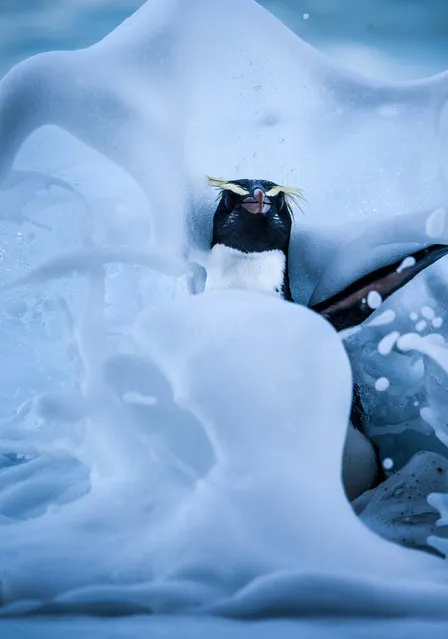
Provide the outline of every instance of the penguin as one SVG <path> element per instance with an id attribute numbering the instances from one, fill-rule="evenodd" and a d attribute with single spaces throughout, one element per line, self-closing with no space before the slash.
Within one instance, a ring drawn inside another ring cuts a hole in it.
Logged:
<path id="1" fill-rule="evenodd" d="M 289 279 L 288 254 L 293 218 L 292 203 L 300 206 L 301 190 L 281 186 L 266 180 L 252 180 L 246 179 L 225 181 L 214 178 L 209 178 L 210 183 L 219 190 L 219 202 L 213 218 L 213 233 L 208 263 L 205 290 L 237 288 L 257 291 L 277 296 L 292 302 Z"/>
<path id="2" fill-rule="evenodd" d="M 246 179 L 226 180 L 208 177 L 210 185 L 218 191 L 218 204 L 213 217 L 213 232 L 204 291 L 234 288 L 253 291 L 276 296 L 289 302 L 294 302 L 291 294 L 288 267 L 288 255 L 292 229 L 294 208 L 302 209 L 303 193 L 300 189 L 279 185 L 266 179 Z M 448 253 L 448 246 L 435 244 L 409 255 L 409 268 L 400 268 L 402 260 L 388 264 L 365 275 L 328 299 L 309 307 L 322 315 L 339 331 L 357 326 L 363 323 L 374 310 L 368 303 L 369 292 L 374 292 L 380 295 L 383 301 L 401 288 L 423 270 Z M 385 479 L 382 464 L 376 448 L 365 432 L 365 416 L 359 391 L 355 383 L 350 420 L 348 426 L 343 456 L 342 478 L 347 497 L 351 502 L 364 492 L 375 487 Z"/>

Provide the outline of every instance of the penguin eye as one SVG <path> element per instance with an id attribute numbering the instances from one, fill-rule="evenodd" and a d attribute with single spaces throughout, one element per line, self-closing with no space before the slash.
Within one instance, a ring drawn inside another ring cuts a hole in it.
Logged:
<path id="1" fill-rule="evenodd" d="M 233 211 L 235 207 L 235 194 L 228 190 L 223 191 L 223 196 L 222 200 L 224 204 L 224 205 L 228 211 Z"/>
<path id="2" fill-rule="evenodd" d="M 277 207 L 278 211 L 281 211 L 285 204 L 285 196 L 283 192 L 280 192 L 277 197 Z"/>

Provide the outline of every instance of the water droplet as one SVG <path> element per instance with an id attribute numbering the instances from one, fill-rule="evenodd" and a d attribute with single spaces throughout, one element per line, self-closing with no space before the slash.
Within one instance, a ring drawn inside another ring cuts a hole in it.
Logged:
<path id="1" fill-rule="evenodd" d="M 394 464 L 394 463 L 393 459 L 389 458 L 385 458 L 383 461 L 383 468 L 386 470 L 390 470 L 393 468 Z"/>
<path id="2" fill-rule="evenodd" d="M 433 309 L 428 306 L 423 306 L 421 309 L 421 314 L 425 319 L 430 320 L 434 319 L 435 315 L 435 313 Z"/>
<path id="3" fill-rule="evenodd" d="M 380 294 L 376 291 L 370 291 L 368 294 L 367 299 L 367 303 L 369 307 L 369 308 L 374 309 L 378 308 L 382 302 L 382 298 Z"/>
<path id="4" fill-rule="evenodd" d="M 386 325 L 394 321 L 396 317 L 396 313 L 391 309 L 387 310 L 382 313 L 368 324 L 370 326 L 381 326 Z M 365 300 L 362 301 L 365 302 Z"/>
<path id="5" fill-rule="evenodd" d="M 390 354 L 393 348 L 400 336 L 400 333 L 397 331 L 393 331 L 387 335 L 379 342 L 378 347 L 378 352 L 382 355 L 386 356 L 386 355 Z"/>
<path id="6" fill-rule="evenodd" d="M 375 389 L 380 392 L 382 392 L 388 389 L 390 385 L 390 384 L 389 380 L 385 377 L 380 377 L 382 378 L 377 379 L 375 383 Z"/>
<path id="7" fill-rule="evenodd" d="M 415 265 L 416 261 L 414 257 L 410 256 L 404 259 L 396 270 L 399 274 L 400 273 L 404 270 L 409 268 Z"/>
<path id="8" fill-rule="evenodd" d="M 419 332 L 421 332 L 427 327 L 427 323 L 425 320 L 421 320 L 415 325 L 415 329 Z"/>

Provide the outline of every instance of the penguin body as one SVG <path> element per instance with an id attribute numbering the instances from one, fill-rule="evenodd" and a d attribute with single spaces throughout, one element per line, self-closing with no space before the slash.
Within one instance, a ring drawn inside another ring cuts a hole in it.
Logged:
<path id="1" fill-rule="evenodd" d="M 281 186 L 266 180 L 236 180 L 228 181 L 208 178 L 214 188 L 219 189 L 219 202 L 213 220 L 213 235 L 205 290 L 239 288 L 278 296 L 288 301 L 293 301 L 290 290 L 288 267 L 288 255 L 292 225 L 292 204 L 300 206 L 301 190 Z M 375 292 L 384 300 L 412 279 L 421 271 L 448 253 L 448 246 L 434 245 L 411 255 L 410 268 L 402 269 L 400 261 L 384 266 L 364 276 L 330 298 L 310 307 L 325 317 L 338 331 L 360 325 L 373 311 L 365 301 L 370 291 Z M 363 431 L 364 411 L 355 385 L 351 417 L 348 426 L 344 450 L 342 476 L 347 497 L 352 500 L 381 482 L 384 478 L 382 465 L 374 445 Z"/>

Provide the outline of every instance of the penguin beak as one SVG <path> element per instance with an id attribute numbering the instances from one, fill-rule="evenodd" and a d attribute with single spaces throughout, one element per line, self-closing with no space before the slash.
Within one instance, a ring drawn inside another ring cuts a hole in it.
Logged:
<path id="1" fill-rule="evenodd" d="M 253 192 L 252 196 L 244 198 L 242 206 L 247 212 L 254 214 L 264 214 L 269 211 L 271 206 L 271 202 L 264 192 L 261 188 L 256 188 Z"/>

